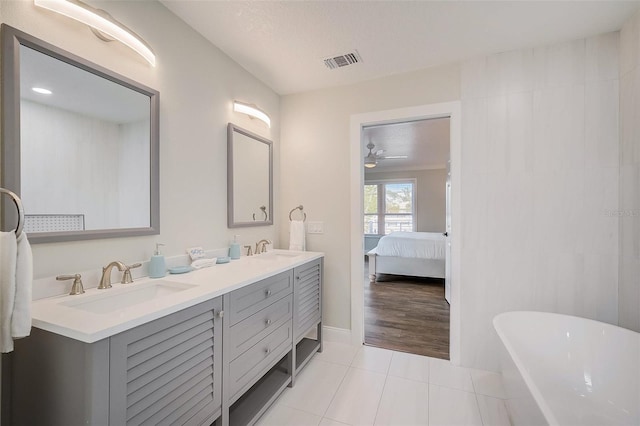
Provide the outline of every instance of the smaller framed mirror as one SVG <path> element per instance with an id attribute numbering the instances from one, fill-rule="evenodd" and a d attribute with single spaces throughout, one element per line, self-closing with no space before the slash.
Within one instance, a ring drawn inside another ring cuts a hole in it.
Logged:
<path id="1" fill-rule="evenodd" d="M 229 123 L 228 128 L 228 147 L 227 151 L 228 159 L 227 167 L 228 199 L 228 228 L 273 225 L 273 162 L 272 141 Z"/>

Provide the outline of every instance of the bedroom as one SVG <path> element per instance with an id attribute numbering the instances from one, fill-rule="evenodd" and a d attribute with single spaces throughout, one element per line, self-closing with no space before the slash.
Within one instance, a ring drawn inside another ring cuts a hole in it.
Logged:
<path id="1" fill-rule="evenodd" d="M 449 359 L 449 280 L 445 280 L 446 264 L 447 196 L 446 192 L 448 170 L 450 122 L 449 117 L 365 126 L 362 131 L 362 141 L 365 170 L 364 177 L 364 248 L 365 260 L 364 283 L 365 344 L 445 359 Z"/>

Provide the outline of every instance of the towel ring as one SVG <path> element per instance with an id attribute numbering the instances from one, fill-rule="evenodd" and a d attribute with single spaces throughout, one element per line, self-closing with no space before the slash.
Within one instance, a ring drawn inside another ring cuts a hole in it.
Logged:
<path id="1" fill-rule="evenodd" d="M 307 216 L 305 212 L 303 210 L 303 205 L 299 205 L 291 210 L 289 213 L 289 218 L 291 222 L 292 220 L 292 213 L 296 210 L 300 210 L 303 215 L 303 221 L 306 221 Z"/>
<path id="2" fill-rule="evenodd" d="M 18 211 L 18 223 L 15 230 L 16 237 L 20 236 L 22 232 L 24 224 L 24 211 L 22 203 L 19 197 L 13 192 L 9 190 L 0 187 L 0 192 L 8 195 L 12 198 L 15 204 Z"/>
<path id="3" fill-rule="evenodd" d="M 268 213 L 266 211 L 266 205 L 265 207 L 264 205 L 260 207 L 260 209 L 264 215 L 264 221 L 267 221 L 268 219 Z M 256 219 L 255 214 L 254 212 L 252 216 L 253 217 L 253 221 L 257 220 Z"/>

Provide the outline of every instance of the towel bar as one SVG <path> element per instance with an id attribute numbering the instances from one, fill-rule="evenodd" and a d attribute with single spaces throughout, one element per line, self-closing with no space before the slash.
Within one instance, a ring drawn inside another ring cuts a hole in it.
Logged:
<path id="1" fill-rule="evenodd" d="M 16 237 L 20 236 L 22 232 L 24 224 L 24 210 L 20 198 L 13 192 L 9 190 L 0 187 L 0 192 L 8 195 L 12 198 L 15 204 L 18 211 L 18 223 L 16 227 L 15 234 L 16 232 Z"/>
<path id="2" fill-rule="evenodd" d="M 296 210 L 300 210 L 303 215 L 303 221 L 306 221 L 307 214 L 303 211 L 303 205 L 299 205 L 291 210 L 289 214 L 289 218 L 291 222 L 292 220 L 292 213 Z"/>

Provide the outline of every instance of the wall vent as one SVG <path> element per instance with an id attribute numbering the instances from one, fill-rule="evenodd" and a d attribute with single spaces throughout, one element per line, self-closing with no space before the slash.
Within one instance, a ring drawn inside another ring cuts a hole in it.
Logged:
<path id="1" fill-rule="evenodd" d="M 352 65 L 363 61 L 359 54 L 357 50 L 353 51 L 342 55 L 340 55 L 324 58 L 324 63 L 327 68 L 331 69 L 335 69 L 351 65 Z"/>

